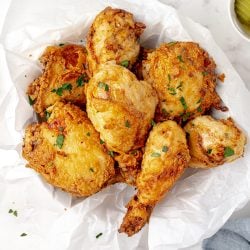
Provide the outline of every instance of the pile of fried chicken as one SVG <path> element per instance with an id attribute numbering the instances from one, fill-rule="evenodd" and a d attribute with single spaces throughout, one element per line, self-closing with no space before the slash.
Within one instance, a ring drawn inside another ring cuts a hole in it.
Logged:
<path id="1" fill-rule="evenodd" d="M 127 211 L 119 230 L 131 236 L 139 231 L 148 221 L 153 209 L 182 175 L 187 167 L 200 168 L 212 168 L 234 160 L 243 155 L 246 137 L 231 118 L 220 120 L 211 117 L 211 108 L 225 110 L 216 91 L 217 80 L 224 77 L 215 73 L 216 64 L 206 51 L 194 42 L 166 42 L 154 49 L 145 49 L 140 46 L 140 37 L 145 28 L 145 24 L 135 21 L 132 13 L 122 10 L 108 7 L 98 14 L 89 30 L 86 40 L 86 47 L 72 44 L 63 44 L 48 47 L 40 58 L 44 68 L 42 75 L 29 85 L 27 92 L 30 103 L 43 122 L 30 125 L 26 128 L 23 149 L 23 157 L 28 161 L 28 165 L 39 173 L 51 184 L 78 197 L 89 196 L 114 183 L 123 182 L 136 187 L 137 192 L 127 205 Z"/>

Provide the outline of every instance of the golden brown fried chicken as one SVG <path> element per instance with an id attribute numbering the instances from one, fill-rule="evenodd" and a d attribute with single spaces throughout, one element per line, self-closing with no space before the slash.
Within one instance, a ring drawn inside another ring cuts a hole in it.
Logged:
<path id="1" fill-rule="evenodd" d="M 188 143 L 189 145 L 191 160 L 189 164 L 190 167 L 199 168 L 207 168 L 216 167 L 226 162 L 230 162 L 242 156 L 244 151 L 244 146 L 246 142 L 246 137 L 235 124 L 231 118 L 224 120 L 217 120 L 209 116 L 200 116 L 188 122 L 184 129 L 189 135 Z"/>
<path id="2" fill-rule="evenodd" d="M 86 113 L 82 111 L 77 107 L 71 104 L 66 104 L 58 102 L 46 110 L 50 115 L 47 122 L 40 124 L 32 124 L 27 127 L 24 140 L 23 151 L 23 156 L 28 162 L 29 166 L 39 173 L 51 184 L 77 196 L 88 196 L 97 192 L 106 185 L 107 181 L 113 177 L 115 173 L 113 159 L 109 156 L 105 146 L 100 143 L 100 137 L 87 117 Z"/>
<path id="3" fill-rule="evenodd" d="M 99 65 L 109 62 L 123 65 L 123 66 L 131 68 L 131 67 L 135 62 L 139 53 L 140 47 L 139 42 L 139 38 L 145 28 L 144 24 L 137 22 L 135 22 L 132 14 L 124 10 L 120 9 L 113 9 L 110 7 L 108 7 L 97 15 L 88 33 L 86 46 L 88 53 L 87 57 L 89 70 L 92 74 L 97 70 Z"/>
<path id="4" fill-rule="evenodd" d="M 215 64 L 213 60 L 206 51 L 201 48 L 197 43 L 189 42 L 170 42 L 172 43 L 163 44 L 153 52 L 148 55 L 147 60 L 143 61 L 143 73 L 144 79 L 150 82 L 157 91 L 159 99 L 159 104 L 157 110 L 157 120 L 162 120 L 173 119 L 185 121 L 202 114 L 211 107 L 220 107 L 220 99 L 215 90 L 216 84 Z"/>
<path id="5" fill-rule="evenodd" d="M 138 191 L 132 200 L 128 203 L 127 208 L 128 208 L 127 213 L 120 228 L 119 232 L 124 232 L 129 236 L 130 236 L 138 232 L 147 222 L 154 207 L 159 200 L 161 200 L 182 174 L 187 166 L 190 159 L 188 147 L 187 146 L 185 133 L 182 128 L 173 121 L 166 121 L 156 125 L 151 132 L 147 141 L 142 163 L 142 169 L 137 179 L 136 184 Z"/>
<path id="6" fill-rule="evenodd" d="M 120 153 L 127 153 L 132 150 L 137 149 L 143 146 L 146 140 L 147 135 L 151 126 L 151 120 L 153 119 L 156 106 L 158 101 L 156 93 L 150 84 L 144 81 L 138 81 L 133 73 L 121 66 L 112 64 L 107 64 L 102 66 L 98 72 L 92 77 L 86 87 L 87 109 L 88 116 L 96 129 L 100 134 L 108 149 Z"/>
<path id="7" fill-rule="evenodd" d="M 65 45 L 61 46 L 51 46 L 47 48 L 41 57 L 40 60 L 44 67 L 44 73 L 29 85 L 27 92 L 31 101 L 33 103 L 34 110 L 42 116 L 44 116 L 44 112 L 46 108 L 52 105 L 57 101 L 64 100 L 69 101 L 80 106 L 85 105 L 86 101 L 84 90 L 84 84 L 89 81 L 86 71 L 86 51 L 83 46 L 75 45 Z"/>

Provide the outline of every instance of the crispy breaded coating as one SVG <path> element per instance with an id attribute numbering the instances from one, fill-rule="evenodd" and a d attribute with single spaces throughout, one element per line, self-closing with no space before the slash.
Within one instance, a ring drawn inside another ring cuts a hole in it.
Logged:
<path id="1" fill-rule="evenodd" d="M 44 112 L 46 108 L 61 100 L 69 101 L 80 106 L 84 106 L 86 102 L 84 87 L 85 83 L 88 82 L 88 78 L 86 70 L 86 50 L 83 46 L 77 45 L 65 45 L 61 46 L 48 46 L 39 61 L 43 64 L 44 68 L 43 74 L 30 84 L 28 88 L 27 92 L 33 103 L 34 110 L 42 116 L 44 116 Z"/>
<path id="2" fill-rule="evenodd" d="M 118 232 L 124 232 L 129 236 L 131 236 L 139 231 L 148 221 L 151 213 L 154 207 L 172 187 L 178 179 L 183 173 L 188 164 L 190 157 L 188 147 L 186 141 L 186 135 L 182 128 L 173 121 L 166 121 L 156 125 L 150 133 L 147 141 L 142 163 L 142 169 L 136 181 L 136 184 L 138 191 L 132 200 L 128 203 L 127 207 L 128 209 L 121 226 Z"/>
<path id="3" fill-rule="evenodd" d="M 121 66 L 112 64 L 107 64 L 102 66 L 98 72 L 92 77 L 86 87 L 87 109 L 88 116 L 96 129 L 100 134 L 108 149 L 120 153 L 127 153 L 132 150 L 137 149 L 143 146 L 146 140 L 147 135 L 151 126 L 151 121 L 154 116 L 156 106 L 158 101 L 156 93 L 150 84 L 144 81 L 138 81 L 133 73 Z"/>
<path id="4" fill-rule="evenodd" d="M 86 113 L 76 106 L 69 104 L 58 102 L 46 110 L 50 115 L 47 122 L 29 125 L 26 129 L 23 148 L 23 156 L 28 162 L 28 166 L 32 168 L 42 175 L 49 183 L 66 191 L 71 193 L 76 196 L 88 196 L 97 192 L 115 175 L 114 164 L 113 158 L 109 156 L 105 146 L 100 143 L 100 138 L 99 134 L 95 129 L 87 117 Z"/>
<path id="5" fill-rule="evenodd" d="M 214 119 L 210 116 L 200 116 L 188 122 L 184 129 L 188 133 L 189 137 L 188 142 L 190 151 L 191 159 L 189 166 L 196 168 L 207 168 L 216 167 L 227 162 L 233 161 L 242 156 L 244 152 L 244 146 L 246 143 L 246 137 L 239 128 L 237 128 L 234 122 L 231 118 L 219 120 Z"/>
<path id="6" fill-rule="evenodd" d="M 121 64 L 127 67 L 131 68 L 135 62 L 139 53 L 140 47 L 139 42 L 139 38 L 145 28 L 145 25 L 139 22 L 135 22 L 132 14 L 124 10 L 120 9 L 112 9 L 111 7 L 107 7 L 101 12 L 97 15 L 94 21 L 89 30 L 87 38 L 87 43 L 86 47 L 88 52 L 87 58 L 89 71 L 93 74 L 97 71 L 99 65 L 107 63 L 107 62 L 112 63 Z"/>
<path id="7" fill-rule="evenodd" d="M 159 104 L 157 110 L 157 120 L 162 120 L 175 119 L 178 121 L 185 121 L 197 116 L 201 115 L 206 111 L 213 106 L 217 108 L 221 108 L 220 103 L 220 99 L 215 90 L 216 84 L 216 77 L 215 70 L 216 66 L 213 60 L 206 51 L 201 48 L 197 43 L 189 42 L 173 42 L 163 44 L 153 52 L 148 55 L 147 60 L 143 61 L 143 77 L 153 85 L 157 92 L 159 99 Z"/>

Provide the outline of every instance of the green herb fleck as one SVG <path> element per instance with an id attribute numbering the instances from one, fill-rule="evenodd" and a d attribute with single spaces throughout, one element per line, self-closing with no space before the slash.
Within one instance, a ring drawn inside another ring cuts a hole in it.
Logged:
<path id="1" fill-rule="evenodd" d="M 23 237 L 28 235 L 26 233 L 22 233 L 20 236 Z"/>
<path id="2" fill-rule="evenodd" d="M 71 91 L 69 90 L 72 90 L 72 85 L 69 83 L 64 83 L 62 86 L 56 89 L 56 88 L 51 91 L 51 92 L 55 93 L 60 96 L 62 96 L 63 92 L 63 91 L 67 90 Z"/>
<path id="3" fill-rule="evenodd" d="M 203 77 L 204 76 L 208 75 L 208 72 L 204 71 L 202 73 Z"/>
<path id="4" fill-rule="evenodd" d="M 64 46 L 64 43 L 60 43 L 59 46 Z"/>
<path id="5" fill-rule="evenodd" d="M 48 112 L 46 109 L 45 112 L 45 116 L 47 121 L 51 115 L 51 112 Z"/>
<path id="6" fill-rule="evenodd" d="M 17 217 L 18 215 L 17 211 L 16 209 L 13 213 L 13 215 Z"/>
<path id="7" fill-rule="evenodd" d="M 29 95 L 28 97 L 29 103 L 31 106 L 35 103 L 35 99 L 33 100 Z"/>
<path id="8" fill-rule="evenodd" d="M 102 233 L 100 233 L 96 235 L 96 239 L 97 239 L 104 234 Z"/>
<path id="9" fill-rule="evenodd" d="M 207 154 L 211 154 L 212 150 L 213 149 L 208 149 L 207 152 Z"/>
<path id="10" fill-rule="evenodd" d="M 184 63 L 183 59 L 181 55 L 178 55 L 177 57 L 180 62 Z"/>
<path id="11" fill-rule="evenodd" d="M 64 135 L 61 134 L 57 136 L 56 142 L 56 146 L 57 146 L 61 149 L 63 145 L 64 141 Z"/>
<path id="12" fill-rule="evenodd" d="M 176 91 L 175 88 L 171 87 L 168 88 L 170 94 L 172 95 L 176 95 Z"/>
<path id="13" fill-rule="evenodd" d="M 86 74 L 81 74 L 83 75 L 79 76 L 77 80 L 76 79 L 77 87 L 79 87 L 83 86 L 85 82 L 88 82 L 88 79 Z"/>
<path id="14" fill-rule="evenodd" d="M 167 146 L 163 146 L 162 148 L 162 152 L 167 152 L 168 151 L 168 147 Z"/>
<path id="15" fill-rule="evenodd" d="M 107 83 L 99 82 L 98 85 L 99 88 L 103 88 L 105 91 L 109 91 L 109 85 L 105 84 Z"/>
<path id="16" fill-rule="evenodd" d="M 166 117 L 168 114 L 168 113 L 166 109 L 164 108 L 162 108 L 162 112 Z"/>
<path id="17" fill-rule="evenodd" d="M 129 121 L 127 119 L 125 122 L 125 126 L 128 128 L 132 127 L 131 126 Z"/>
<path id="18" fill-rule="evenodd" d="M 182 90 L 183 81 L 182 80 L 176 88 L 180 90 Z"/>
<path id="19" fill-rule="evenodd" d="M 156 122 L 152 119 L 150 123 L 152 127 L 153 125 L 153 128 L 156 124 Z"/>
<path id="20" fill-rule="evenodd" d="M 197 109 L 198 112 L 202 112 L 202 109 L 200 105 Z"/>
<path id="21" fill-rule="evenodd" d="M 154 152 L 151 154 L 151 157 L 160 157 L 162 155 L 160 153 Z"/>
<path id="22" fill-rule="evenodd" d="M 108 155 L 111 155 L 109 156 L 114 157 L 114 151 L 108 151 Z"/>
<path id="23" fill-rule="evenodd" d="M 125 61 L 122 61 L 120 65 L 126 68 L 128 68 L 129 64 L 129 61 L 127 60 L 123 60 Z"/>
<path id="24" fill-rule="evenodd" d="M 189 113 L 191 112 L 187 112 L 187 113 L 182 114 L 182 120 L 183 122 L 187 121 L 191 114 Z"/>
<path id="25" fill-rule="evenodd" d="M 202 99 L 201 97 L 196 103 L 197 104 L 201 103 Z"/>
<path id="26" fill-rule="evenodd" d="M 132 150 L 130 153 L 130 154 L 135 155 L 137 154 L 138 150 Z"/>
<path id="27" fill-rule="evenodd" d="M 88 132 L 85 134 L 89 137 L 91 135 L 90 132 Z"/>
<path id="28" fill-rule="evenodd" d="M 187 105 L 185 100 L 183 96 L 179 99 L 185 111 L 186 109 L 187 111 Z"/>
<path id="29" fill-rule="evenodd" d="M 171 41 L 173 42 L 169 42 L 168 45 L 169 46 L 171 46 L 177 43 L 176 41 Z"/>
<path id="30" fill-rule="evenodd" d="M 94 172 L 94 169 L 92 168 L 88 169 L 92 172 Z"/>
<path id="31" fill-rule="evenodd" d="M 224 157 L 229 157 L 233 155 L 235 154 L 233 153 L 235 153 L 233 149 L 229 147 L 225 147 L 224 152 Z"/>
<path id="32" fill-rule="evenodd" d="M 168 76 L 169 84 L 171 81 L 171 75 L 169 73 Z"/>
<path id="33" fill-rule="evenodd" d="M 100 140 L 100 144 L 104 144 L 105 142 L 105 140 L 104 142 L 101 138 Z"/>
<path id="34" fill-rule="evenodd" d="M 9 209 L 8 213 L 12 213 L 15 212 L 11 209 Z"/>

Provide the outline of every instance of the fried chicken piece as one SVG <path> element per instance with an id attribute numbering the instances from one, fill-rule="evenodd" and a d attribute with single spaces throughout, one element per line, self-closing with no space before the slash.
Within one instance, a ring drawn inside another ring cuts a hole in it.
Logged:
<path id="1" fill-rule="evenodd" d="M 191 159 L 189 166 L 195 168 L 209 168 L 216 167 L 224 163 L 233 161 L 242 156 L 244 152 L 244 146 L 246 143 L 246 136 L 236 126 L 234 122 L 231 118 L 219 120 L 214 119 L 210 116 L 200 116 L 188 122 L 184 129 L 189 135 L 188 143 L 190 151 Z"/>
<path id="2" fill-rule="evenodd" d="M 76 196 L 88 196 L 97 192 L 103 188 L 106 184 L 115 174 L 113 158 L 109 156 L 105 146 L 100 143 L 99 133 L 96 131 L 87 117 L 86 113 L 76 106 L 69 104 L 58 102 L 47 109 L 50 115 L 47 122 L 40 124 L 35 124 L 29 125 L 26 129 L 23 148 L 23 156 L 28 162 L 28 166 L 32 168 L 42 175 L 49 183 L 66 191 L 71 193 Z"/>
<path id="3" fill-rule="evenodd" d="M 135 62 L 139 53 L 140 47 L 139 42 L 139 38 L 145 28 L 145 25 L 139 22 L 135 22 L 132 14 L 124 10 L 120 9 L 112 9 L 111 7 L 107 7 L 101 12 L 97 15 L 92 25 L 91 26 L 87 36 L 87 43 L 86 47 L 88 52 L 87 58 L 89 71 L 93 74 L 97 71 L 99 65 L 109 62 L 123 65 L 123 66 L 131 68 Z"/>
<path id="4" fill-rule="evenodd" d="M 33 106 L 35 111 L 43 117 L 45 109 L 53 104 L 57 101 L 64 100 L 69 101 L 80 106 L 85 106 L 86 100 L 84 90 L 84 84 L 89 81 L 86 69 L 86 50 L 83 46 L 75 45 L 64 45 L 62 46 L 49 46 L 45 51 L 41 57 L 40 60 L 44 67 L 44 73 L 29 85 L 27 92 L 31 101 L 34 102 Z"/>
<path id="5" fill-rule="evenodd" d="M 200 115 L 202 114 L 213 106 L 216 108 L 222 108 L 220 104 L 220 99 L 215 89 L 216 85 L 216 76 L 215 72 L 216 64 L 206 51 L 199 47 L 198 43 L 188 42 L 173 42 L 163 44 L 153 52 L 148 55 L 147 60 L 143 61 L 143 77 L 153 85 L 157 92 L 159 99 L 159 104 L 157 110 L 157 120 L 163 120 L 174 119 L 178 121 L 185 121 Z"/>
<path id="6" fill-rule="evenodd" d="M 148 221 L 151 213 L 154 207 L 172 187 L 174 184 L 183 173 L 188 164 L 190 157 L 186 141 L 186 135 L 182 128 L 173 121 L 165 121 L 155 126 L 151 132 L 147 141 L 144 156 L 143 154 L 142 168 L 141 172 L 138 176 L 136 183 L 138 191 L 132 200 L 128 203 L 127 207 L 128 209 L 121 226 L 118 232 L 124 232 L 129 236 L 131 236 L 139 231 Z"/>
<path id="7" fill-rule="evenodd" d="M 156 93 L 152 86 L 148 83 L 144 81 L 138 81 L 133 73 L 121 66 L 113 64 L 107 64 L 102 66 L 98 72 L 92 77 L 86 87 L 87 109 L 88 116 L 92 122 L 95 128 L 100 134 L 107 147 L 110 151 L 114 151 L 118 153 L 127 153 L 132 150 L 137 149 L 144 146 L 148 132 L 151 127 L 151 121 L 154 116 L 156 106 L 158 101 Z"/>

